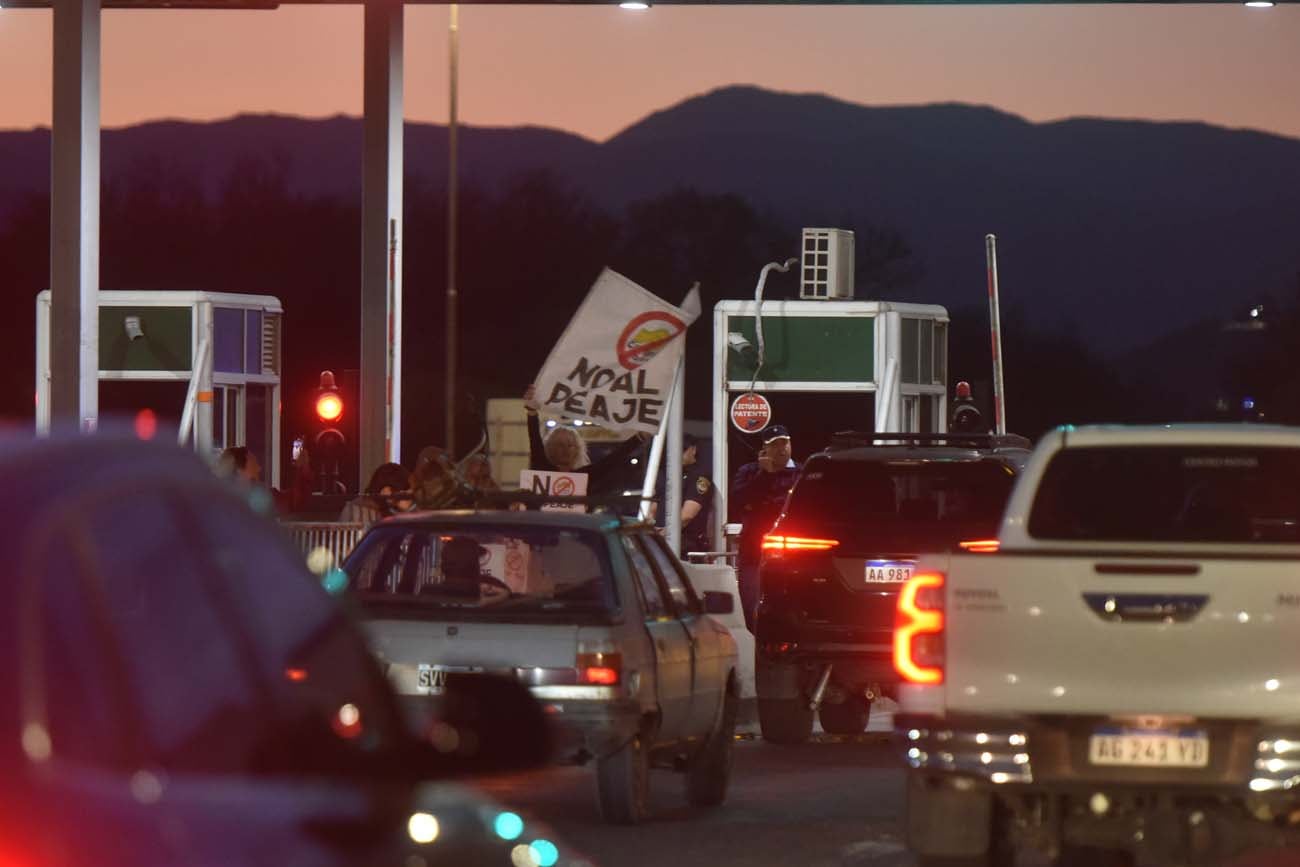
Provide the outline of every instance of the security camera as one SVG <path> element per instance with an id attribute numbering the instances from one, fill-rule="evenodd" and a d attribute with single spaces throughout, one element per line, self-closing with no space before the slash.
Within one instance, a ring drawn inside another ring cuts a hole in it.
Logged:
<path id="1" fill-rule="evenodd" d="M 131 341 L 143 338 L 144 334 L 142 329 L 140 317 L 136 316 L 127 316 L 124 321 L 124 325 L 126 333 Z"/>
<path id="2" fill-rule="evenodd" d="M 727 336 L 728 346 L 734 351 L 740 353 L 749 350 L 753 350 L 753 346 L 745 335 L 738 332 L 729 332 Z"/>

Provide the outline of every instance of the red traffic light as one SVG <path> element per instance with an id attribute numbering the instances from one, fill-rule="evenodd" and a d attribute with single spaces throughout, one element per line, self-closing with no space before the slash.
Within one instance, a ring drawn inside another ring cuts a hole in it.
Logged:
<path id="1" fill-rule="evenodd" d="M 343 413 L 344 405 L 341 397 L 337 393 L 328 392 L 318 395 L 316 401 L 316 414 L 321 421 L 331 423 L 340 419 Z"/>
<path id="2" fill-rule="evenodd" d="M 340 419 L 344 410 L 344 402 L 337 389 L 334 375 L 331 370 L 321 371 L 315 409 L 319 420 L 326 423 L 334 423 Z"/>

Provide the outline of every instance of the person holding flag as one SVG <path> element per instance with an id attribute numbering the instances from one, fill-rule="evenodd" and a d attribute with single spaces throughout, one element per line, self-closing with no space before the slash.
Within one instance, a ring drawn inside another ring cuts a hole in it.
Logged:
<path id="1" fill-rule="evenodd" d="M 574 427 L 559 424 L 542 437 L 539 415 L 540 403 L 537 399 L 535 385 L 530 385 L 524 395 L 530 450 L 530 469 L 537 471 L 580 472 L 588 475 L 587 492 L 588 496 L 616 492 L 617 478 L 633 455 L 640 449 L 645 439 L 645 434 L 638 434 L 629 438 L 596 462 L 591 462 L 586 442 Z"/>

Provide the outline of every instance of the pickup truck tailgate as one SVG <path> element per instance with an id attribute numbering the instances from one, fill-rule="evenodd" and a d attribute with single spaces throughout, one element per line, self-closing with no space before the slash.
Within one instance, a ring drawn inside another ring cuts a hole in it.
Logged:
<path id="1" fill-rule="evenodd" d="M 1272 718 L 1300 716 L 1300 560 L 1279 558 L 1161 559 L 1060 555 L 1045 556 L 1001 555 L 955 555 L 946 577 L 945 698 L 949 710 L 1057 714 L 1182 714 L 1205 717 Z"/>

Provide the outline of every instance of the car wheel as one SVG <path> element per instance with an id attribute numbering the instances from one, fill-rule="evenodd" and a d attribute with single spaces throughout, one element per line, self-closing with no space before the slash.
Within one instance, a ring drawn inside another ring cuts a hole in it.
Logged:
<path id="1" fill-rule="evenodd" d="M 811 735 L 813 724 L 813 712 L 802 698 L 786 699 L 764 699 L 760 697 L 758 701 L 758 711 L 761 732 L 763 739 L 772 743 L 792 745 L 806 742 Z"/>
<path id="2" fill-rule="evenodd" d="M 649 766 L 647 745 L 643 735 L 638 734 L 618 751 L 596 761 L 597 796 L 601 815 L 605 821 L 614 824 L 635 824 L 643 820 L 648 814 L 648 786 Z"/>
<path id="3" fill-rule="evenodd" d="M 862 697 L 848 697 L 840 704 L 822 704 L 819 709 L 819 717 L 822 728 L 828 733 L 839 735 L 858 735 L 865 731 L 869 717 L 871 703 Z"/>
<path id="4" fill-rule="evenodd" d="M 738 700 L 729 688 L 724 695 L 722 711 L 716 728 L 710 735 L 706 743 L 692 761 L 686 772 L 686 794 L 690 805 L 706 807 L 719 805 L 724 802 L 733 766 L 736 716 Z"/>

